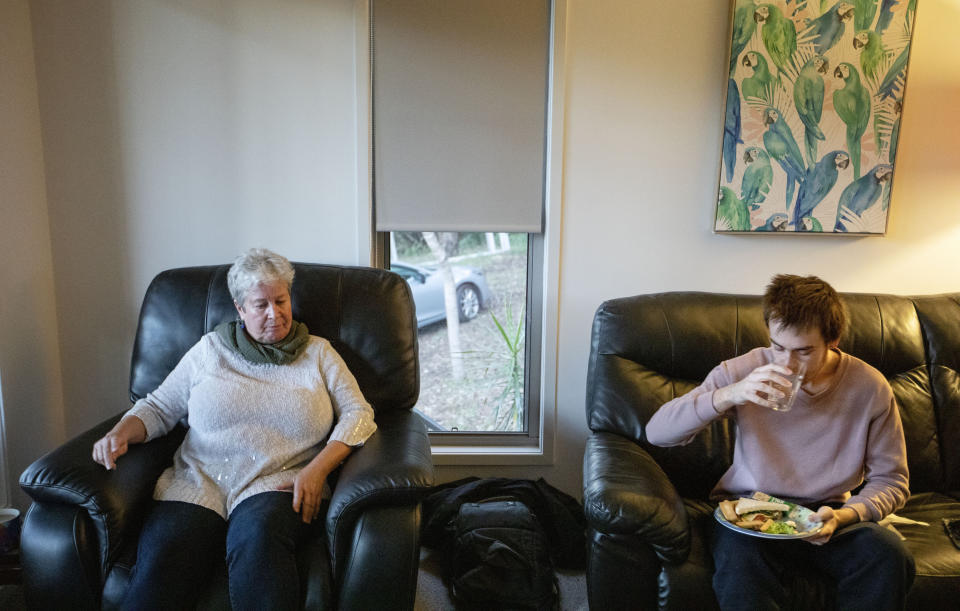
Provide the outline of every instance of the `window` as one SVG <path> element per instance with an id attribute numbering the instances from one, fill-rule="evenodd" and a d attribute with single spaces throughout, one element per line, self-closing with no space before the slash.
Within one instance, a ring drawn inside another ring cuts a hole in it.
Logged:
<path id="1" fill-rule="evenodd" d="M 372 187 L 378 261 L 404 277 L 414 293 L 420 338 L 421 392 L 417 408 L 429 424 L 434 446 L 542 448 L 541 372 L 543 366 L 545 210 L 547 166 L 552 3 L 545 0 L 371 0 L 372 144 Z"/>
<path id="2" fill-rule="evenodd" d="M 539 410 L 537 378 L 527 373 L 538 370 L 536 342 L 532 351 L 527 329 L 537 325 L 539 304 L 531 302 L 528 287 L 531 253 L 536 251 L 540 242 L 535 235 L 521 233 L 467 232 L 390 232 L 390 269 L 406 279 L 411 288 L 417 312 L 421 368 L 421 393 L 417 407 L 434 433 L 504 433 L 529 439 L 531 429 L 538 430 Z M 452 313 L 447 312 L 445 277 L 449 270 Z"/>

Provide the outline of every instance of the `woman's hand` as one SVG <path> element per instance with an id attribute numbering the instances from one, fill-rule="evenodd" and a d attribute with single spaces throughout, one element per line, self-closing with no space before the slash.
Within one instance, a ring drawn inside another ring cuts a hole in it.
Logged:
<path id="1" fill-rule="evenodd" d="M 116 469 L 116 459 L 127 453 L 130 444 L 141 443 L 146 439 L 146 428 L 138 417 L 131 416 L 123 418 L 102 438 L 93 445 L 92 459 L 109 470 Z"/>
<path id="2" fill-rule="evenodd" d="M 338 441 L 330 441 L 306 467 L 298 473 L 293 483 L 280 488 L 293 491 L 293 510 L 301 515 L 303 522 L 309 524 L 317 517 L 321 507 L 323 488 L 329 474 L 344 461 L 352 451 L 352 447 Z"/>
<path id="3" fill-rule="evenodd" d="M 777 386 L 790 387 L 790 381 L 783 376 L 792 374 L 788 368 L 774 363 L 770 363 L 758 367 L 740 381 L 714 391 L 713 400 L 714 406 L 720 413 L 737 405 L 752 403 L 772 409 L 776 407 L 776 399 L 785 395 Z"/>
<path id="4" fill-rule="evenodd" d="M 293 511 L 300 513 L 303 522 L 309 524 L 317 517 L 321 506 L 324 484 L 329 473 L 325 471 L 313 461 L 298 473 L 292 485 L 288 485 L 288 489 L 293 488 Z"/>

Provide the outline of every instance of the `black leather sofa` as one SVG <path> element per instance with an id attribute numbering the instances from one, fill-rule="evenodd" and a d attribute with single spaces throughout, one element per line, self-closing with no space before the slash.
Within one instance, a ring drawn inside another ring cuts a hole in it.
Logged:
<path id="1" fill-rule="evenodd" d="M 717 363 L 768 343 L 759 297 L 686 292 L 645 295 L 607 301 L 600 306 L 594 319 L 588 372 L 586 410 L 590 434 L 584 456 L 584 505 L 589 527 L 587 584 L 592 609 L 707 609 L 717 607 L 711 584 L 712 561 L 707 542 L 715 505 L 708 501 L 709 491 L 731 463 L 735 431 L 728 421 L 715 423 L 687 446 L 663 449 L 646 444 L 644 425 L 662 404 L 693 389 Z M 915 558 L 917 575 L 906 604 L 910 609 L 946 609 L 960 606 L 960 551 L 950 543 L 940 519 L 960 515 L 960 293 L 919 297 L 860 294 L 843 294 L 851 318 L 850 331 L 841 339 L 841 349 L 872 364 L 886 376 L 895 392 L 905 429 L 912 496 L 897 515 L 931 523 L 929 527 L 897 526 Z M 831 608 L 833 586 L 813 571 L 788 575 L 792 604 L 797 609 Z"/>
<path id="2" fill-rule="evenodd" d="M 326 541 L 321 536 L 301 549 L 298 561 L 305 608 L 378 609 L 411 609 L 414 603 L 419 555 L 420 498 L 434 482 L 430 447 L 424 422 L 411 411 L 420 391 L 416 318 L 409 287 L 399 276 L 382 270 L 297 263 L 292 294 L 295 319 L 305 322 L 312 333 L 329 339 L 347 363 L 376 412 L 377 432 L 344 463 L 337 476 L 325 523 Z M 135 557 L 139 531 L 157 477 L 169 463 L 185 432 L 182 426 L 165 437 L 130 449 L 115 471 L 107 471 L 90 459 L 92 446 L 121 416 L 117 414 L 36 461 L 21 475 L 20 486 L 34 499 L 23 525 L 21 552 L 26 602 L 33 609 L 113 609 L 122 598 Z M 191 345 L 221 322 L 236 317 L 226 286 L 227 265 L 174 269 L 159 274 L 149 287 L 142 306 L 131 366 L 130 398 L 133 402 L 157 387 Z M 210 584 L 202 608 L 228 609 L 225 566 Z M 322 594 L 332 590 L 334 601 Z"/>

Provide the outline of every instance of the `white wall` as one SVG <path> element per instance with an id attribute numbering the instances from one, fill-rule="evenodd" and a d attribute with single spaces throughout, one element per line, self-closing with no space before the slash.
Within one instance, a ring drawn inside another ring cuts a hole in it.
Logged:
<path id="1" fill-rule="evenodd" d="M 59 318 L 67 431 L 72 435 L 126 407 L 130 352 L 140 301 L 153 275 L 169 267 L 226 262 L 250 246 L 268 246 L 295 260 L 358 264 L 369 237 L 359 231 L 361 216 L 369 213 L 357 203 L 357 122 L 354 7 L 352 0 L 199 2 L 191 0 L 80 0 L 73 2 L 37 0 L 32 12 L 46 161 L 48 199 Z"/>
<path id="2" fill-rule="evenodd" d="M 368 237 L 357 230 L 368 210 L 357 194 L 366 179 L 355 170 L 365 128 L 354 114 L 364 105 L 354 63 L 366 41 L 358 40 L 352 0 L 202 2 L 190 0 L 36 0 L 31 3 L 41 113 L 37 118 L 30 79 L 3 75 L 0 86 L 16 80 L 17 103 L 3 101 L 2 116 L 26 117 L 16 141 L 32 153 L 19 186 L 4 186 L 4 233 L 24 247 L 19 260 L 30 269 L 2 279 L 5 300 L 28 278 L 38 316 L 0 317 L 0 339 L 18 356 L 30 357 L 41 337 L 38 368 L 21 387 L 45 394 L 38 405 L 57 404 L 59 371 L 49 334 L 53 328 L 54 277 L 66 424 L 41 412 L 40 431 L 30 432 L 37 401 L 9 400 L 4 369 L 6 407 L 17 421 L 10 436 L 31 440 L 32 456 L 126 406 L 127 369 L 136 314 L 147 282 L 156 272 L 172 266 L 225 261 L 247 245 L 272 246 L 296 259 L 359 263 Z M 955 263 L 960 257 L 960 125 L 960 58 L 952 47 L 960 16 L 957 0 L 922 0 L 918 16 L 887 237 L 727 236 L 711 234 L 719 160 L 728 21 L 728 3 L 689 0 L 655 3 L 626 0 L 569 0 L 558 353 L 558 450 L 553 467 L 444 467 L 438 471 L 444 481 L 465 475 L 543 476 L 566 491 L 579 495 L 585 425 L 584 398 L 590 326 L 595 308 L 605 299 L 639 293 L 685 289 L 757 293 L 774 272 L 815 273 L 843 290 L 928 293 L 960 290 Z M 30 63 L 22 0 L 2 23 L 16 35 L 8 41 L 22 69 Z M 25 192 L 12 216 L 23 230 L 7 229 L 7 195 Z M 44 170 L 52 252 L 45 251 Z M 42 123 L 44 165 L 40 165 L 37 131 Z"/>
<path id="3" fill-rule="evenodd" d="M 0 495 L 10 494 L 14 504 L 26 509 L 26 498 L 16 484 L 19 474 L 37 455 L 37 448 L 50 448 L 64 438 L 63 408 L 51 247 L 44 182 L 41 130 L 28 0 L 13 0 L 0 3 L 0 376 L 2 380 L 2 414 L 6 431 L 6 462 L 0 453 L 0 480 L 6 475 L 7 487 Z"/>

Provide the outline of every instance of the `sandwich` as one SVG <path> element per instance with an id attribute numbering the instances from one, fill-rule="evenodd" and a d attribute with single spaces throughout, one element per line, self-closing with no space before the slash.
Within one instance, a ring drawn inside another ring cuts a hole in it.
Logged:
<path id="1" fill-rule="evenodd" d="M 783 513 L 789 511 L 789 504 L 764 501 L 749 498 L 740 498 L 735 505 L 735 511 L 737 515 L 744 515 L 744 514 L 761 512 L 776 518 L 781 517 Z"/>
<path id="2" fill-rule="evenodd" d="M 762 501 L 750 498 L 741 498 L 736 501 L 720 501 L 719 508 L 725 519 L 739 527 L 774 534 L 796 534 L 796 523 L 791 520 L 783 520 L 784 515 L 790 510 L 790 506 L 784 503 Z"/>

